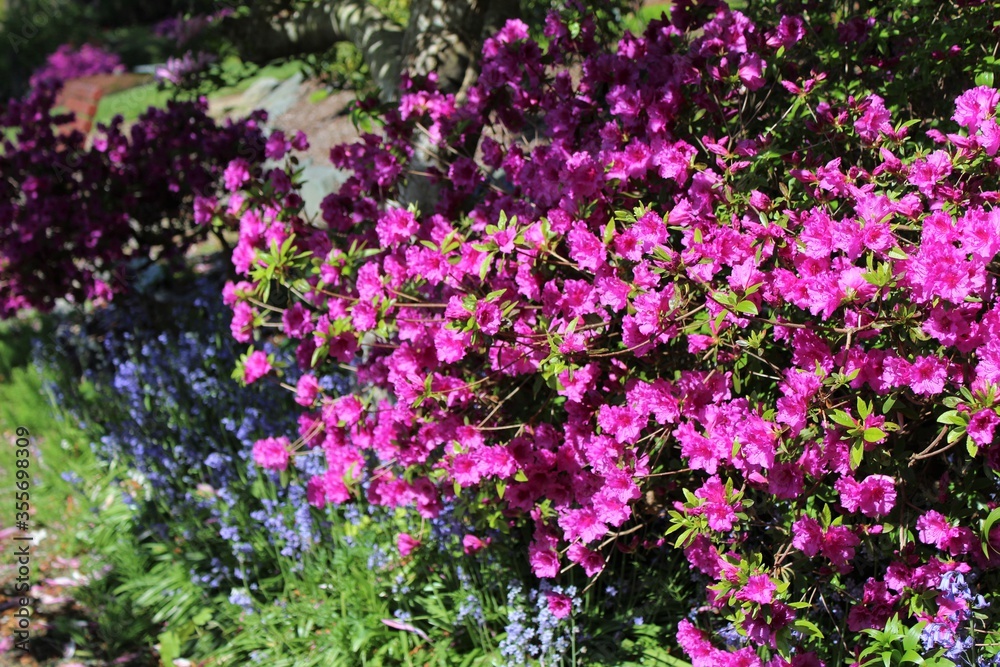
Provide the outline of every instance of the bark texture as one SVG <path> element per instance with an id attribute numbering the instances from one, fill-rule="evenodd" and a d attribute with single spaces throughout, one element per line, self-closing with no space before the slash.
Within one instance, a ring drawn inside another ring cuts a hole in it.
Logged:
<path id="1" fill-rule="evenodd" d="M 397 98 L 401 74 L 405 71 L 417 75 L 437 74 L 440 88 L 461 98 L 479 76 L 478 58 L 484 39 L 498 30 L 507 19 L 517 15 L 518 0 L 411 0 L 409 21 L 405 27 L 393 22 L 365 0 L 326 0 L 285 16 L 236 20 L 230 30 L 246 59 L 258 62 L 299 54 L 324 52 L 338 41 L 350 41 L 357 47 L 370 71 L 384 101 L 393 101 Z M 423 212 L 430 211 L 437 198 L 437 189 L 427 177 L 411 174 L 399 196 L 403 202 L 416 204 Z M 436 162 L 426 137 L 421 134 L 415 141 L 411 168 L 416 172 L 424 172 Z M 477 141 L 471 140 L 471 153 Z"/>
<path id="2" fill-rule="evenodd" d="M 402 71 L 423 75 L 436 71 L 443 91 L 460 93 L 473 84 L 478 74 L 477 61 L 483 39 L 498 29 L 506 19 L 516 15 L 518 0 L 411 0 L 408 26 L 396 24 L 366 0 L 325 0 L 285 16 L 233 19 L 227 26 L 245 59 L 255 62 L 266 62 L 277 58 L 326 51 L 339 41 L 350 41 L 359 49 L 384 100 L 390 101 L 396 98 Z"/>
<path id="3" fill-rule="evenodd" d="M 351 41 L 361 53 L 382 96 L 386 99 L 394 99 L 397 93 L 402 65 L 402 47 L 404 28 L 391 20 L 376 8 L 364 0 L 333 0 L 312 5 L 286 16 L 261 18 L 253 17 L 233 20 L 227 27 L 237 43 L 242 56 L 248 61 L 263 63 L 277 58 L 303 54 L 324 52 L 340 41 Z"/>

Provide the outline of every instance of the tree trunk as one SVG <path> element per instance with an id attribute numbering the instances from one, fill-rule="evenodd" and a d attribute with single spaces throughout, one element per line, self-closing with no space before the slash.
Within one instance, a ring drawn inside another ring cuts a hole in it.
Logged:
<path id="1" fill-rule="evenodd" d="M 408 26 L 402 28 L 364 0 L 329 0 L 308 7 L 284 17 L 234 21 L 233 34 L 245 58 L 258 62 L 301 53 L 326 52 L 336 41 L 351 41 L 358 48 L 378 87 L 382 99 L 388 102 L 397 99 L 401 74 L 405 71 L 417 75 L 437 74 L 439 87 L 446 92 L 456 93 L 460 99 L 478 77 L 478 58 L 483 40 L 500 28 L 507 19 L 517 14 L 518 0 L 411 0 Z M 428 178 L 411 173 L 400 194 L 401 202 L 416 204 L 423 213 L 429 213 L 437 199 L 437 189 Z M 424 172 L 436 162 L 426 135 L 417 135 L 411 169 L 415 172 Z M 471 153 L 477 142 L 472 140 Z"/>
<path id="2" fill-rule="evenodd" d="M 236 42 L 243 57 L 256 63 L 299 54 L 324 52 L 340 41 L 350 41 L 358 48 L 384 100 L 396 100 L 401 72 L 406 71 L 420 75 L 436 72 L 442 89 L 448 92 L 462 92 L 473 83 L 478 73 L 477 60 L 483 39 L 501 26 L 506 19 L 517 14 L 518 0 L 411 0 L 409 24 L 403 28 L 365 0 L 326 0 L 285 16 L 232 19 L 224 25 Z"/>
<path id="3" fill-rule="evenodd" d="M 224 25 L 236 42 L 241 54 L 246 60 L 261 63 L 278 58 L 308 53 L 319 53 L 329 50 L 336 42 L 350 41 L 358 48 L 383 98 L 387 100 L 395 99 L 398 89 L 402 64 L 401 51 L 404 29 L 364 0 L 333 0 L 309 6 L 286 17 L 255 17 L 231 20 Z"/>

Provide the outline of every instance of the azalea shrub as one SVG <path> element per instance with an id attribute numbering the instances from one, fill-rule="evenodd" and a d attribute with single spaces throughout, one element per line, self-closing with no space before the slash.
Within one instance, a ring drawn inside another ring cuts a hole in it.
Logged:
<path id="1" fill-rule="evenodd" d="M 92 44 L 84 44 L 78 49 L 69 44 L 62 44 L 55 51 L 49 55 L 44 66 L 39 68 L 30 78 L 30 86 L 35 87 L 47 84 L 60 84 L 70 79 L 92 75 L 124 72 L 125 68 L 118 56 Z"/>
<path id="2" fill-rule="evenodd" d="M 128 288 L 136 272 L 150 263 L 180 258 L 188 248 L 208 236 L 201 211 L 221 191 L 225 168 L 236 158 L 249 170 L 262 162 L 264 141 L 260 126 L 264 112 L 256 112 L 246 119 L 218 123 L 207 115 L 207 100 L 170 103 L 166 109 L 150 109 L 127 129 L 119 116 L 88 139 L 78 131 L 67 133 L 59 129 L 73 117 L 54 108 L 56 85 L 42 83 L 22 99 L 11 99 L 0 112 L 0 125 L 4 137 L 0 154 L 0 220 L 5 221 L 0 230 L 0 317 L 7 317 L 27 308 L 50 310 L 58 298 L 81 304 L 87 300 L 106 301 Z"/>
<path id="3" fill-rule="evenodd" d="M 694 665 L 811 665 L 921 658 L 932 664 L 994 664 L 998 643 L 994 600 L 1000 562 L 996 424 L 1000 357 L 995 257 L 1000 249 L 1000 213 L 996 209 L 999 91 L 970 81 L 949 100 L 945 118 L 901 116 L 900 102 L 867 89 L 848 93 L 840 77 L 798 66 L 814 57 L 814 28 L 832 18 L 806 9 L 759 22 L 720 3 L 675 3 L 670 20 L 652 22 L 642 36 L 625 35 L 612 53 L 599 49 L 587 18 L 568 23 L 550 15 L 543 48 L 514 20 L 484 45 L 481 77 L 460 101 L 436 91 L 431 80 L 407 82 L 398 105 L 379 114 L 382 131 L 330 152 L 333 164 L 354 174 L 311 221 L 303 214 L 292 142 L 279 132 L 270 136 L 265 153 L 286 166 L 229 179 L 230 200 L 215 210 L 212 225 L 240 230 L 232 261 L 240 279 L 225 286 L 235 339 L 250 344 L 233 375 L 248 385 L 293 373 L 300 414 L 297 433 L 276 433 L 254 445 L 255 460 L 267 469 L 322 449 L 327 468 L 308 483 L 307 501 L 317 507 L 362 499 L 376 506 L 408 507 L 429 520 L 455 502 L 484 530 L 533 535 L 524 555 L 537 577 L 556 585 L 575 572 L 600 578 L 611 552 L 664 548 L 682 551 L 699 586 L 673 640 Z M 355 373 L 358 389 L 338 397 L 317 380 L 334 368 Z M 415 178 L 435 195 L 423 211 L 404 201 Z M 547 590 L 548 608 L 561 619 L 574 613 L 565 595 Z M 265 341 L 295 350 L 293 367 L 262 347 Z"/>

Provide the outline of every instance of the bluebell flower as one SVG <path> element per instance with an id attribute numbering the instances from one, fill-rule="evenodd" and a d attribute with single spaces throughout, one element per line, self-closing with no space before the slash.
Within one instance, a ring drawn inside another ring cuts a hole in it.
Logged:
<path id="1" fill-rule="evenodd" d="M 233 589 L 229 597 L 229 603 L 240 607 L 247 613 L 254 613 L 253 599 L 245 589 Z"/>
<path id="2" fill-rule="evenodd" d="M 161 516 L 179 517 L 177 525 L 197 527 L 188 538 L 201 540 L 207 526 L 213 527 L 222 546 L 209 546 L 207 550 L 220 555 L 191 576 L 215 589 L 238 572 L 236 564 L 258 553 L 240 534 L 262 535 L 289 558 L 300 560 L 303 553 L 321 540 L 320 526 L 306 502 L 303 484 L 272 485 L 277 500 L 262 504 L 252 489 L 261 474 L 249 455 L 256 438 L 296 432 L 298 408 L 286 394 L 239 387 L 229 376 L 241 348 L 229 335 L 229 314 L 221 302 L 221 282 L 208 275 L 198 277 L 184 295 L 154 303 L 140 296 L 123 295 L 107 308 L 84 315 L 82 322 L 68 321 L 58 327 L 51 345 L 35 345 L 36 365 L 52 369 L 56 380 L 61 363 L 78 368 L 100 395 L 115 399 L 100 402 L 97 418 L 104 434 L 90 445 L 99 459 L 121 461 L 142 476 L 150 499 L 127 499 L 139 511 L 153 503 Z M 84 410 L 90 406 L 77 398 L 77 374 L 68 383 L 52 382 L 53 394 L 78 422 L 93 421 Z M 295 458 L 302 480 L 325 470 L 322 450 Z M 275 354 L 290 361 L 292 352 L 274 348 Z M 157 529 L 168 540 L 167 526 Z M 335 376 L 326 383 L 341 387 Z"/>

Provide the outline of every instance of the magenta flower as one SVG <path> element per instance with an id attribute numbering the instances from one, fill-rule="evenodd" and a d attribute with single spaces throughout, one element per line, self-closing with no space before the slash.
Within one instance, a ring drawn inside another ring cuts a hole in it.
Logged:
<path id="1" fill-rule="evenodd" d="M 605 560 L 599 551 L 591 550 L 578 543 L 571 545 L 567 553 L 569 559 L 581 566 L 588 577 L 592 577 L 604 569 L 605 564 Z"/>
<path id="2" fill-rule="evenodd" d="M 462 544 L 463 542 L 463 550 L 466 555 L 471 555 L 483 549 L 487 546 L 488 541 L 486 542 L 471 534 L 467 534 L 463 536 Z"/>
<path id="3" fill-rule="evenodd" d="M 257 311 L 248 303 L 244 301 L 240 301 L 234 305 L 233 312 L 233 316 L 230 329 L 234 339 L 240 342 L 249 342 L 252 336 L 253 324 L 254 320 L 257 315 Z"/>
<path id="4" fill-rule="evenodd" d="M 555 578 L 558 574 L 560 567 L 558 553 L 550 547 L 533 544 L 529 549 L 529 561 L 535 575 L 541 578 Z"/>
<path id="5" fill-rule="evenodd" d="M 300 378 L 296 386 L 296 396 L 295 400 L 298 404 L 306 407 L 310 406 L 314 403 L 319 390 L 319 384 L 316 378 L 310 374 L 303 374 Z"/>
<path id="6" fill-rule="evenodd" d="M 490 336 L 495 335 L 499 331 L 501 323 L 501 312 L 496 303 L 483 300 L 477 303 L 475 315 L 477 325 L 483 333 Z"/>
<path id="7" fill-rule="evenodd" d="M 869 517 L 883 516 L 889 513 L 894 506 L 896 498 L 895 481 L 892 477 L 877 474 L 868 476 L 860 483 L 849 477 L 842 477 L 836 482 L 835 487 L 840 494 L 841 505 L 849 512 L 859 511 Z"/>
<path id="8" fill-rule="evenodd" d="M 386 248 L 407 240 L 417 231 L 417 222 L 413 214 L 409 210 L 392 208 L 380 217 L 376 225 L 376 231 L 381 246 Z"/>
<path id="9" fill-rule="evenodd" d="M 233 193 L 240 189 L 250 178 L 250 165 L 244 158 L 237 158 L 229 163 L 224 172 L 223 177 L 226 190 Z"/>
<path id="10" fill-rule="evenodd" d="M 745 600 L 762 604 L 770 604 L 773 600 L 773 595 L 776 590 L 776 586 L 769 576 L 765 574 L 759 574 L 750 576 L 746 585 L 736 594 L 738 599 Z"/>
<path id="11" fill-rule="evenodd" d="M 291 143 L 285 137 L 284 133 L 280 130 L 275 130 L 269 137 L 265 146 L 265 157 L 272 160 L 280 160 L 288 153 L 291 148 Z"/>
<path id="12" fill-rule="evenodd" d="M 252 453 L 255 463 L 261 467 L 268 470 L 283 471 L 287 469 L 290 456 L 290 441 L 284 437 L 278 438 L 268 438 L 256 441 L 253 447 Z"/>
<path id="13" fill-rule="evenodd" d="M 546 593 L 547 599 L 547 605 L 550 612 L 558 619 L 562 619 L 568 617 L 572 610 L 572 600 L 564 594 L 550 591 Z"/>
<path id="14" fill-rule="evenodd" d="M 748 54 L 742 55 L 738 71 L 738 75 L 740 79 L 747 88 L 752 91 L 760 89 L 764 84 L 763 71 L 766 64 L 758 54 Z"/>
<path id="15" fill-rule="evenodd" d="M 399 553 L 404 558 L 408 556 L 417 548 L 421 545 L 421 541 L 406 533 L 401 533 L 397 535 L 396 542 Z"/>
<path id="16" fill-rule="evenodd" d="M 285 310 L 282 315 L 282 327 L 285 334 L 293 338 L 306 338 L 313 330 L 313 324 L 310 313 L 302 303 L 296 303 Z"/>
<path id="17" fill-rule="evenodd" d="M 891 115 L 885 107 L 883 98 L 874 94 L 868 96 L 862 103 L 864 110 L 861 117 L 853 124 L 859 136 L 866 142 L 873 143 L 877 140 L 880 134 L 888 134 L 892 132 Z"/>
<path id="18" fill-rule="evenodd" d="M 1000 92 L 990 87 L 982 86 L 965 91 L 956 99 L 956 109 L 952 119 L 965 128 L 972 134 L 982 127 L 986 120 L 995 116 L 997 107 L 1000 102 Z"/>
<path id="19" fill-rule="evenodd" d="M 254 382 L 268 373 L 272 368 L 267 356 L 263 351 L 258 350 L 251 353 L 249 357 L 245 360 L 243 378 L 245 383 L 249 384 Z"/>
<path id="20" fill-rule="evenodd" d="M 44 84 L 61 83 L 71 79 L 100 74 L 125 72 L 125 68 L 118 56 L 94 45 L 86 44 L 77 49 L 68 44 L 63 44 L 47 58 L 46 64 L 33 73 L 30 80 L 30 86 L 37 87 Z"/>

